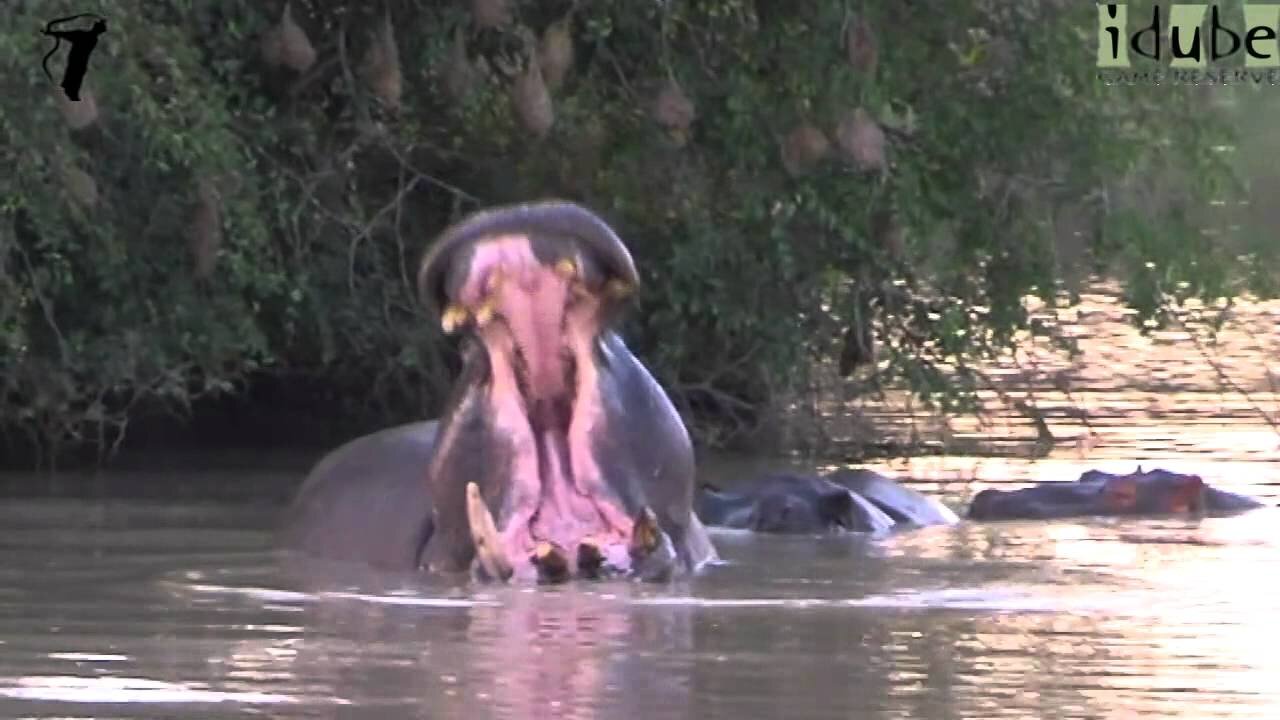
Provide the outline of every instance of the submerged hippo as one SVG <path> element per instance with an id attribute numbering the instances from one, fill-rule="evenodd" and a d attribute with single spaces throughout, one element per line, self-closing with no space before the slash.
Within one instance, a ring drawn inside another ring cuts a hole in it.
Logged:
<path id="1" fill-rule="evenodd" d="M 625 576 L 658 581 L 696 571 L 717 556 L 693 509 L 694 457 L 686 428 L 665 392 L 610 327 L 639 279 L 630 254 L 611 228 L 588 209 L 570 203 L 542 202 L 483 211 L 444 231 L 422 261 L 417 286 L 425 304 L 440 314 L 444 332 L 467 331 L 462 372 L 439 420 L 404 425 L 356 439 L 323 457 L 304 482 L 282 529 L 285 546 L 316 556 L 361 562 L 387 569 L 470 572 L 480 579 L 562 581 L 577 577 Z"/>
<path id="2" fill-rule="evenodd" d="M 893 529 L 957 523 L 958 519 L 954 512 L 936 500 L 909 489 L 873 471 L 843 469 L 822 477 L 787 473 L 775 473 L 758 478 L 731 492 L 705 485 L 700 489 L 696 506 L 698 515 L 706 525 L 768 533 L 791 534 L 817 534 L 847 532 L 877 533 Z"/>
<path id="3" fill-rule="evenodd" d="M 968 512 L 968 518 L 979 520 L 1037 519 L 1094 516 L 1193 514 L 1232 514 L 1263 507 L 1263 503 L 1249 497 L 1209 487 L 1200 477 L 1156 469 L 1144 472 L 1140 466 L 1132 474 L 1119 475 L 1098 471 L 1086 471 L 1074 482 L 1047 482 L 1012 491 L 985 489 L 972 499 Z"/>

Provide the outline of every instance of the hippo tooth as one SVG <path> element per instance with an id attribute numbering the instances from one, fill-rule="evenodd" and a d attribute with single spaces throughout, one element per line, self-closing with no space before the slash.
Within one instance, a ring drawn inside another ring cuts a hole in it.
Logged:
<path id="1" fill-rule="evenodd" d="M 556 543 L 544 540 L 538 543 L 530 559 L 537 569 L 540 581 L 551 583 L 560 583 L 568 581 L 572 573 L 569 556 L 566 550 Z"/>
<path id="2" fill-rule="evenodd" d="M 637 515 L 634 521 L 631 543 L 631 547 L 637 552 L 647 555 L 657 548 L 660 538 L 660 530 L 657 523 L 656 517 L 651 509 L 646 505 Z"/>
<path id="3" fill-rule="evenodd" d="M 469 314 L 467 310 L 462 306 L 451 304 L 446 309 L 442 315 L 441 322 L 443 331 L 447 334 L 452 334 L 468 320 Z"/>
<path id="4" fill-rule="evenodd" d="M 579 271 L 577 263 L 575 259 L 571 257 L 564 257 L 557 261 L 554 267 L 555 272 L 564 279 L 569 280 L 576 278 Z"/>
<path id="5" fill-rule="evenodd" d="M 491 298 L 487 298 L 475 309 L 475 318 L 477 327 L 483 328 L 492 320 L 495 314 L 494 304 Z"/>
<path id="6" fill-rule="evenodd" d="M 587 578 L 595 578 L 600 576 L 604 564 L 605 558 L 597 543 L 591 539 L 585 539 L 579 543 L 578 550 L 577 563 L 580 575 Z"/>
<path id="7" fill-rule="evenodd" d="M 475 546 L 477 561 L 489 577 L 506 582 L 512 575 L 514 570 L 501 543 L 491 512 L 484 502 L 477 485 L 473 482 L 469 482 L 466 487 L 466 506 L 472 539 Z"/>
<path id="8" fill-rule="evenodd" d="M 646 582 L 663 582 L 672 575 L 677 557 L 669 537 L 662 531 L 652 510 L 646 506 L 636 516 L 629 545 L 629 552 L 632 563 L 631 571 L 633 576 Z"/>

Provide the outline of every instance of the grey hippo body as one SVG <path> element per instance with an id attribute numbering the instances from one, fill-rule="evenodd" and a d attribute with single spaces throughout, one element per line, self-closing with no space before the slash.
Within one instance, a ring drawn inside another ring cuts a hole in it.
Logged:
<path id="1" fill-rule="evenodd" d="M 729 491 L 705 485 L 699 491 L 696 511 L 704 523 L 711 526 L 778 534 L 821 534 L 845 532 L 875 533 L 959 522 L 956 514 L 940 502 L 910 489 L 880 474 L 864 469 L 841 469 L 824 476 L 789 473 L 773 473 L 757 478 Z"/>
<path id="2" fill-rule="evenodd" d="M 1253 498 L 1211 487 L 1200 476 L 1159 469 L 1144 471 L 1140 466 L 1132 473 L 1122 475 L 1093 470 L 1084 472 L 1076 481 L 1045 482 L 1014 490 L 984 489 L 972 498 L 967 515 L 972 520 L 1006 520 L 1049 519 L 1094 516 L 1149 516 L 1179 514 L 1230 515 L 1264 507 L 1264 503 Z"/>
<path id="3" fill-rule="evenodd" d="M 612 229 L 588 209 L 570 203 L 546 202 L 503 207 L 475 214 L 443 232 L 423 260 L 418 287 L 426 306 L 439 313 L 445 332 L 465 331 L 462 370 L 440 419 L 399 426 L 353 440 L 323 457 L 304 481 L 283 523 L 282 545 L 312 556 L 363 563 L 385 569 L 461 573 L 492 580 L 530 579 L 557 582 L 579 577 L 634 577 L 655 581 L 692 573 L 717 557 L 705 529 L 694 512 L 694 458 L 688 432 L 666 393 L 610 327 L 639 283 L 630 255 Z"/>

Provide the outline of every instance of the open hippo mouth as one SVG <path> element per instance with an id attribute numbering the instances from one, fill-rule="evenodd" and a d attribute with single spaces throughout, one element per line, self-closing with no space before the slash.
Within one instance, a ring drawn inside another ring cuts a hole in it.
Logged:
<path id="1" fill-rule="evenodd" d="M 543 203 L 493 215 L 483 213 L 439 240 L 424 260 L 419 275 L 419 292 L 440 314 L 444 332 L 470 331 L 473 341 L 466 352 L 460 393 L 442 420 L 440 447 L 427 472 L 435 502 L 436 533 L 454 537 L 445 556 L 435 561 L 441 569 L 470 569 L 481 577 L 506 581 L 514 576 L 554 581 L 621 574 L 663 574 L 675 562 L 672 545 L 635 479 L 603 470 L 613 442 L 607 422 L 609 348 L 600 338 L 614 312 L 639 283 L 629 251 L 601 220 L 569 203 Z"/>

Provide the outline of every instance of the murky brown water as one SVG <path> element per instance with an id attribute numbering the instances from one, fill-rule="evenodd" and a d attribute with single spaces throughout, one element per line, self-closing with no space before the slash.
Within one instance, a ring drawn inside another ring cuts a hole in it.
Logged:
<path id="1" fill-rule="evenodd" d="M 248 715 L 282 718 L 990 718 L 1275 718 L 1280 710 L 1280 508 L 1228 519 L 972 524 L 923 530 L 874 541 L 863 538 L 765 538 L 725 532 L 714 535 L 726 563 L 692 582 L 652 588 L 620 583 L 533 589 L 454 587 L 417 577 L 337 576 L 326 582 L 271 550 L 271 525 L 298 472 L 268 469 L 271 458 L 240 458 L 237 468 L 119 473 L 37 496 L 14 489 L 33 480 L 10 476 L 0 517 L 0 718 L 220 718 Z M 1073 402 L 1095 409 L 1096 444 L 1063 447 L 1046 459 L 929 458 L 872 465 L 899 476 L 910 474 L 956 508 L 980 488 L 995 483 L 1072 478 L 1085 468 L 1127 471 L 1136 461 L 1199 473 L 1219 486 L 1280 501 L 1280 441 L 1253 409 L 1227 394 L 1196 386 L 1125 390 L 1092 369 L 1095 387 L 1078 387 Z M 703 464 L 704 477 L 724 481 L 756 463 L 719 461 Z M 1263 369 L 1275 356 L 1261 353 L 1253 361 Z"/>

